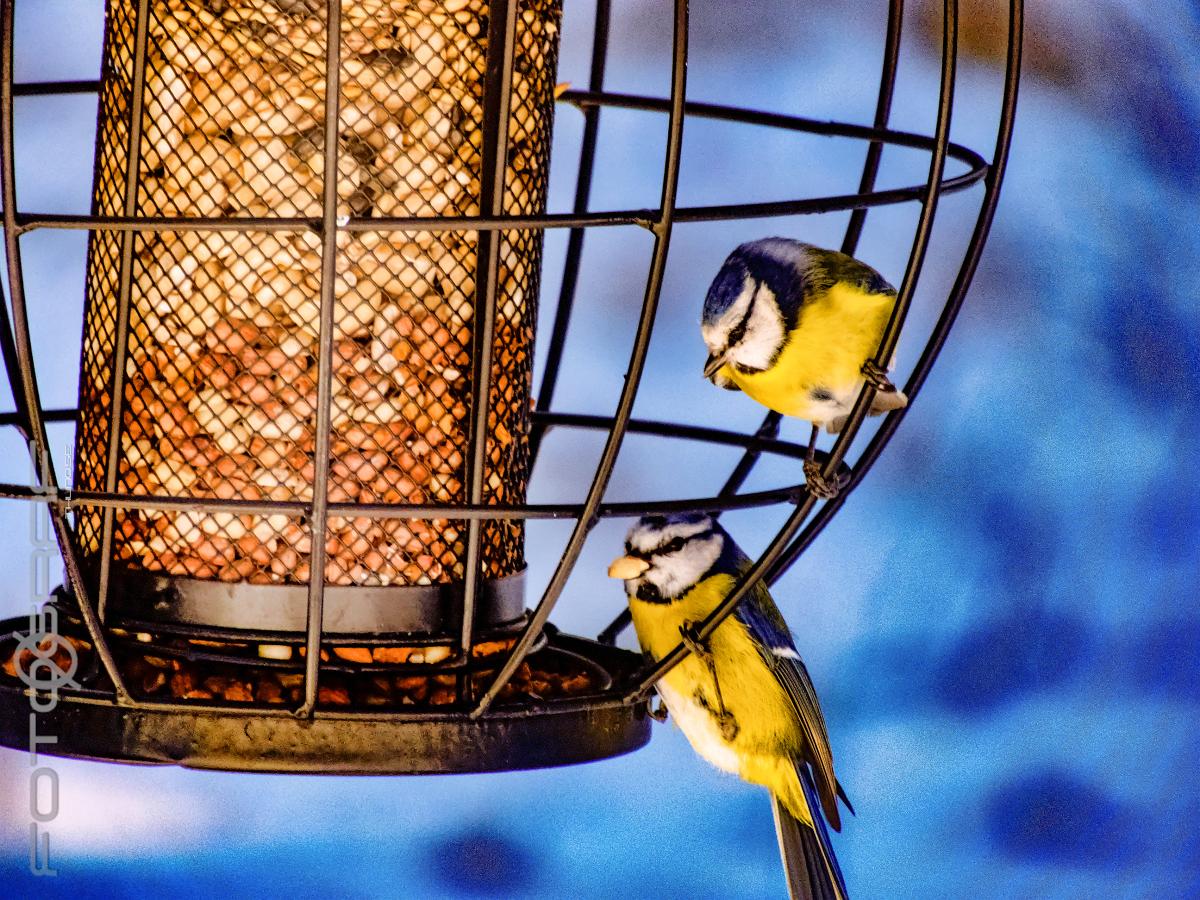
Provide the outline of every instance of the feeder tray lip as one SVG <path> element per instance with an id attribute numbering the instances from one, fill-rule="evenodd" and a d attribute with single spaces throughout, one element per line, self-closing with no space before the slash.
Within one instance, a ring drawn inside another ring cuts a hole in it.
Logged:
<path id="1" fill-rule="evenodd" d="M 318 709 L 312 719 L 298 719 L 282 708 L 187 709 L 181 702 L 164 709 L 147 706 L 117 706 L 109 693 L 86 687 L 81 690 L 60 689 L 57 703 L 37 717 L 38 734 L 55 736 L 57 742 L 38 753 L 96 761 L 179 766 L 198 769 L 295 774 L 439 774 L 505 771 L 578 764 L 629 753 L 647 744 L 652 721 L 645 702 L 626 703 L 620 690 L 496 706 L 475 721 L 463 710 L 424 709 L 414 712 L 359 712 Z M 634 653 L 548 630 L 547 654 L 579 658 L 620 684 L 642 661 Z M 31 705 L 23 683 L 0 675 L 0 746 L 28 751 Z M 29 625 L 25 618 L 0 622 L 0 633 L 11 634 Z"/>
<path id="2" fill-rule="evenodd" d="M 110 624 L 123 628 L 123 620 L 154 625 L 182 625 L 251 632 L 306 632 L 309 585 L 263 585 L 214 581 L 170 576 L 129 569 L 113 570 L 110 585 Z M 325 586 L 324 597 L 323 632 L 343 636 L 370 636 L 382 633 L 438 634 L 452 632 L 458 625 L 463 590 L 461 582 L 423 586 Z M 475 617 L 481 629 L 499 627 L 521 619 L 524 612 L 524 569 L 509 576 L 481 581 Z"/>

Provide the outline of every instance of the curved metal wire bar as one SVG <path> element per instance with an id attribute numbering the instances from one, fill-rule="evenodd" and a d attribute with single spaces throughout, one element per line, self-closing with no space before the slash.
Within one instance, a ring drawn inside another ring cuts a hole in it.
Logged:
<path id="1" fill-rule="evenodd" d="M 70 80 L 68 81 L 31 82 L 14 83 L 12 92 L 14 97 L 49 96 L 80 94 L 95 94 L 99 92 L 101 85 L 100 80 Z"/>
<path id="2" fill-rule="evenodd" d="M 894 94 L 903 23 L 903 0 L 890 0 L 885 42 L 873 127 L 878 130 L 886 130 Z M 873 190 L 881 160 L 884 141 L 872 140 L 865 158 L 858 193 L 867 194 Z M 854 255 L 865 222 L 867 207 L 858 207 L 853 210 L 841 246 L 841 253 Z M 758 455 L 748 451 L 731 474 L 722 491 L 732 493 L 737 491 L 749 475 L 758 459 Z M 759 428 L 759 434 L 776 436 L 783 417 L 780 413 L 769 411 Z"/>
<path id="3" fill-rule="evenodd" d="M 17 428 L 27 444 L 31 442 L 30 418 L 24 394 L 21 388 L 22 382 L 21 371 L 19 366 L 15 340 L 6 306 L 0 310 L 0 353 L 16 411 L 5 415 Z M 0 305 L 3 305 L 3 295 L 0 293 Z"/>
<path id="4" fill-rule="evenodd" d="M 939 354 L 960 310 L 975 272 L 994 217 L 1011 145 L 1019 85 L 1023 29 L 1023 0 L 1012 0 L 1010 6 L 1007 61 L 1000 115 L 993 158 L 985 184 L 985 194 L 963 261 L 947 302 L 923 353 L 903 389 L 911 400 L 918 394 Z M 782 576 L 816 538 L 870 469 L 904 417 L 903 409 L 887 417 L 855 463 L 853 476 L 837 497 L 824 505 L 766 574 L 767 581 L 772 584 Z"/>
<path id="5" fill-rule="evenodd" d="M 575 226 L 569 233 L 558 300 L 553 321 L 546 360 L 535 402 L 535 412 L 547 412 L 551 407 L 558 379 L 577 287 L 585 234 L 585 229 Z M 589 204 L 599 132 L 600 105 L 583 109 L 584 124 L 572 211 L 577 214 L 585 213 Z M 606 66 L 611 14 L 611 0 L 598 0 L 593 29 L 593 42 L 589 78 L 589 92 L 602 91 Z M 531 472 L 536 464 L 545 432 L 544 428 L 534 424 L 529 439 Z"/>
<path id="6" fill-rule="evenodd" d="M 158 495 L 36 489 L 23 485 L 0 482 L 0 498 L 51 503 L 69 511 L 76 507 L 95 507 L 128 510 L 163 510 L 256 515 L 282 514 L 294 518 L 311 516 L 311 504 L 300 501 L 245 500 L 212 498 L 205 499 Z M 349 503 L 328 503 L 330 517 L 359 516 L 375 519 L 406 518 L 579 519 L 584 511 L 583 503 L 502 505 Z M 595 514 L 598 519 L 702 510 L 717 511 L 754 508 L 795 501 L 805 490 L 802 483 L 753 492 L 666 500 L 641 500 L 601 503 Z M 705 427 L 630 418 L 626 429 L 629 433 L 709 443 L 802 460 L 808 449 L 803 444 Z M 613 417 L 551 412 L 538 418 L 553 422 L 554 426 L 609 431 L 614 423 Z M 74 410 L 50 410 L 46 415 L 47 421 L 74 422 Z M 0 426 L 18 426 L 15 413 L 0 414 Z M 843 464 L 838 478 L 848 480 L 852 470 Z M 825 459 L 824 451 L 817 451 L 818 459 Z"/>
<path id="7" fill-rule="evenodd" d="M 482 126 L 482 152 L 479 209 L 496 216 L 503 212 L 508 162 L 509 124 L 517 7 L 517 0 L 493 0 L 488 10 L 489 20 Z M 467 453 L 466 489 L 468 502 L 477 505 L 483 500 L 497 295 L 499 275 L 501 237 L 497 232 L 479 231 L 477 237 L 476 293 L 473 312 L 471 401 Z M 470 519 L 467 526 L 459 654 L 470 655 L 475 608 L 482 575 L 482 519 Z"/>
<path id="8" fill-rule="evenodd" d="M 176 713 L 184 715 L 214 714 L 252 715 L 256 718 L 283 718 L 295 716 L 294 711 L 275 705 L 251 705 L 234 702 L 194 701 L 142 701 L 130 704 L 141 710 L 157 713 Z M 310 718 L 316 720 L 366 722 L 378 721 L 397 722 L 427 722 L 460 720 L 462 713 L 450 707 L 432 709 L 412 711 L 343 711 L 336 708 L 318 708 Z M 570 696 L 554 700 L 554 711 L 565 714 L 620 707 L 630 705 L 619 692 L 611 690 Z M 86 688 L 83 692 L 70 692 L 71 704 L 100 705 L 112 705 L 113 699 L 109 692 Z M 528 715 L 537 704 L 527 702 L 503 707 L 492 713 L 495 718 L 520 718 Z M 25 694 L 36 694 L 44 699 L 49 695 L 26 689 Z"/>
<path id="9" fill-rule="evenodd" d="M 828 137 L 840 137 L 882 142 L 915 149 L 933 151 L 938 148 L 936 138 L 912 132 L 842 122 L 834 120 L 820 120 L 789 114 L 744 109 L 736 106 L 689 100 L 685 105 L 686 116 L 770 127 Z M 609 92 L 593 93 L 567 90 L 560 99 L 585 108 L 592 105 L 665 113 L 669 110 L 669 99 Z M 940 152 L 969 165 L 985 165 L 984 160 L 973 149 L 948 140 Z M 691 215 L 694 208 L 679 207 L 676 217 Z"/>
<path id="10" fill-rule="evenodd" d="M 625 226 L 636 225 L 652 231 L 661 224 L 659 211 L 654 209 L 629 209 L 588 213 L 549 213 L 538 216 L 506 216 L 351 217 L 340 227 L 344 232 L 362 232 L 533 229 Z M 32 212 L 16 214 L 17 234 L 45 228 L 76 230 L 321 232 L 321 218 L 271 217 L 171 217 L 75 215 Z M 921 200 L 928 188 L 923 184 L 878 191 L 791 200 L 675 208 L 673 221 L 688 223 L 837 212 Z M 690 115 L 806 133 L 879 142 L 933 152 L 935 139 L 916 133 L 798 117 L 706 103 L 686 103 Z M 972 149 L 952 142 L 945 148 L 950 157 L 966 165 L 968 170 L 941 183 L 942 194 L 965 190 L 985 178 L 988 164 Z M 586 94 L 567 91 L 563 98 L 586 97 L 591 103 L 665 113 L 669 108 L 669 100 L 618 94 Z"/>
<path id="11" fill-rule="evenodd" d="M 80 411 L 76 408 L 71 409 L 57 409 L 43 410 L 42 415 L 43 421 L 47 423 L 66 423 L 77 424 Z M 14 411 L 10 412 L 0 413 L 0 427 L 16 427 L 27 440 L 30 436 L 23 427 L 23 421 L 21 412 Z M 0 317 L 0 328 L 6 323 L 4 317 Z M 19 374 L 15 384 L 20 384 Z"/>
<path id="12" fill-rule="evenodd" d="M 907 313 L 923 263 L 938 202 L 942 170 L 946 160 L 956 67 L 957 33 L 957 0 L 944 0 L 941 82 L 935 132 L 937 145 L 931 161 L 928 189 L 924 198 L 907 267 L 892 314 L 886 327 L 875 360 L 877 364 L 886 365 L 891 356 Z M 816 503 L 816 497 L 808 492 L 806 496 L 762 554 L 742 576 L 730 592 L 696 628 L 699 641 L 705 641 L 749 594 L 784 551 Z M 834 476 L 840 463 L 862 424 L 875 391 L 869 381 L 864 386 L 822 470 L 826 479 Z M 654 685 L 691 653 L 682 641 L 656 663 L 635 675 L 627 699 L 632 701 L 647 696 Z"/>
<path id="13" fill-rule="evenodd" d="M 889 9 L 879 87 L 873 125 L 876 129 L 885 129 L 889 120 L 895 88 L 899 55 L 901 43 L 904 5 L 903 0 L 890 0 Z M 868 147 L 859 188 L 860 193 L 870 192 L 874 186 L 882 156 L 883 141 L 872 141 Z M 861 208 L 852 211 L 840 251 L 852 256 L 857 247 L 865 222 L 867 209 Z"/>
<path id="14" fill-rule="evenodd" d="M 888 121 L 895 87 L 903 19 L 903 0 L 890 0 L 884 50 L 873 127 L 877 129 L 885 129 Z M 762 451 L 748 447 L 729 475 L 718 496 L 722 497 L 736 495 L 759 461 Z M 868 147 L 859 184 L 859 194 L 865 194 L 873 190 L 882 154 L 883 142 L 873 140 Z M 841 246 L 841 252 L 853 256 L 862 231 L 867 210 L 863 208 L 855 208 L 852 212 Z M 597 637 L 598 642 L 612 645 L 632 620 L 631 612 L 626 605 Z M 772 410 L 765 415 L 756 433 L 758 437 L 773 438 L 778 436 L 783 415 Z"/>
<path id="15" fill-rule="evenodd" d="M 10 386 L 30 444 L 33 470 L 43 492 L 57 492 L 58 486 L 42 413 L 42 405 L 34 364 L 24 291 L 22 261 L 15 218 L 17 210 L 13 118 L 13 52 L 14 0 L 0 0 L 0 195 L 3 199 L 3 229 L 12 322 L 10 331 L 7 315 L 1 316 L 5 321 L 0 343 L 7 371 L 17 370 L 18 377 Z M 78 594 L 81 615 L 98 657 L 113 685 L 117 702 L 126 705 L 132 702 L 85 586 L 72 532 L 62 509 L 52 504 L 49 509 L 51 522 L 61 549 L 68 578 Z"/>
<path id="16" fill-rule="evenodd" d="M 669 438 L 710 442 L 725 446 L 738 447 L 757 446 L 770 453 L 803 458 L 807 448 L 806 444 L 698 425 L 666 421 L 630 418 L 627 429 L 632 432 Z M 547 430 L 558 427 L 609 430 L 615 419 L 611 416 L 557 411 L 535 412 L 531 414 L 535 423 Z M 79 409 L 46 409 L 42 415 L 45 422 L 74 424 L 78 421 Z M 457 504 L 432 505 L 428 504 L 379 504 L 388 508 L 409 510 L 414 509 L 448 510 L 452 512 L 471 507 Z M 19 412 L 0 413 L 0 427 L 21 427 Z M 276 512 L 282 512 L 290 504 L 286 501 L 261 501 L 261 507 Z M 202 504 L 206 502 L 197 498 L 177 498 L 181 502 Z M 82 497 L 83 493 L 66 492 L 65 497 Z M 91 496 L 100 497 L 110 496 L 103 492 L 93 492 Z"/>
<path id="17" fill-rule="evenodd" d="M 540 632 L 559 598 L 590 531 L 598 521 L 595 516 L 613 471 L 637 395 L 657 311 L 673 225 L 678 186 L 685 110 L 688 33 L 688 0 L 675 0 L 672 44 L 671 105 L 668 125 L 660 208 L 654 229 L 655 239 L 648 280 L 622 392 L 615 412 L 614 421 L 599 462 L 581 514 L 552 576 L 521 637 L 512 649 L 506 662 L 471 713 L 472 718 L 477 718 L 485 712 L 514 674 Z"/>
<path id="18" fill-rule="evenodd" d="M 337 208 L 337 176 L 341 143 L 339 138 L 341 45 L 340 23 L 341 0 L 326 0 L 326 53 L 324 124 L 321 269 L 319 294 L 318 363 L 313 483 L 310 522 L 311 542 L 303 703 L 294 711 L 298 718 L 311 718 L 318 699 L 320 670 L 320 645 L 323 626 L 326 548 L 328 540 L 328 497 L 332 411 L 332 388 L 335 303 L 335 277 L 338 223 Z"/>
<path id="19" fill-rule="evenodd" d="M 214 498 L 203 501 L 157 495 L 104 494 L 97 492 L 68 492 L 0 482 L 0 499 L 40 502 L 68 511 L 77 506 L 131 510 L 164 510 L 255 515 L 282 514 L 297 517 L 310 515 L 311 504 L 282 501 L 268 508 L 265 502 Z M 327 509 L 330 517 L 397 518 L 520 519 L 579 519 L 585 508 L 583 504 L 544 504 L 513 506 L 478 505 L 473 507 L 453 506 L 329 503 Z M 698 497 L 667 500 L 639 500 L 602 503 L 593 515 L 598 519 L 698 511 L 718 511 L 748 509 L 793 502 L 805 491 L 803 482 L 771 489 L 724 496 Z M 803 448 L 788 447 L 787 457 L 803 459 Z M 844 467 L 847 478 L 851 469 Z"/>

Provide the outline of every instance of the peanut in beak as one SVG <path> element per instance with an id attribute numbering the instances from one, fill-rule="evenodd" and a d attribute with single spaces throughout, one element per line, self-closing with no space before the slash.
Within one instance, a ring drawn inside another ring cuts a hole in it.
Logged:
<path id="1" fill-rule="evenodd" d="M 625 580 L 637 578 L 650 568 L 650 564 L 645 560 L 630 556 L 622 556 L 612 562 L 607 571 L 608 576 Z"/>

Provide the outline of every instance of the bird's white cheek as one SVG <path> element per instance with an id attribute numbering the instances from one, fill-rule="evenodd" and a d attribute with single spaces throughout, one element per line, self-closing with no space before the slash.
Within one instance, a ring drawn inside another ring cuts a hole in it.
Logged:
<path id="1" fill-rule="evenodd" d="M 736 347 L 734 358 L 737 363 L 746 368 L 762 370 L 768 368 L 785 340 L 786 326 L 773 293 L 765 285 L 760 287 L 751 311 L 744 338 Z"/>
<path id="2" fill-rule="evenodd" d="M 701 334 L 706 346 L 710 352 L 715 353 L 719 352 L 722 348 L 723 344 L 723 336 L 717 327 L 701 325 Z"/>

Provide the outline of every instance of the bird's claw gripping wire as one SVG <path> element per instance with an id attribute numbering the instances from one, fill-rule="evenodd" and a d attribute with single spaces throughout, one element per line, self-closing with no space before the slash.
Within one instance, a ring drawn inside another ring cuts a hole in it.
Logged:
<path id="1" fill-rule="evenodd" d="M 815 498 L 827 500 L 836 497 L 840 490 L 839 479 L 836 475 L 832 478 L 826 478 L 822 471 L 822 466 L 813 458 L 804 462 L 803 469 L 808 490 Z"/>
<path id="2" fill-rule="evenodd" d="M 715 660 L 707 641 L 700 638 L 694 621 L 688 620 L 681 625 L 679 630 L 685 647 L 707 666 L 712 679 L 716 704 L 716 709 L 709 708 L 710 712 L 716 720 L 723 738 L 728 742 L 733 741 L 739 731 L 739 727 L 733 714 L 725 707 L 716 671 Z M 710 706 L 705 701 L 704 706 Z"/>
<path id="3" fill-rule="evenodd" d="M 869 383 L 880 393 L 895 393 L 897 389 L 888 376 L 886 370 L 877 365 L 874 360 L 869 359 L 860 367 L 865 380 Z"/>
<path id="4" fill-rule="evenodd" d="M 707 640 L 700 639 L 695 621 L 687 620 L 681 625 L 679 629 L 684 646 L 711 669 L 714 664 L 711 652 Z"/>
<path id="5" fill-rule="evenodd" d="M 822 466 L 816 459 L 816 445 L 819 434 L 819 427 L 815 422 L 812 427 L 809 443 L 803 465 L 803 471 L 805 476 L 807 491 L 814 497 L 827 500 L 836 497 L 840 489 L 840 477 L 836 472 L 832 479 L 826 478 L 823 473 Z"/>
<path id="6" fill-rule="evenodd" d="M 740 729 L 733 714 L 721 708 L 716 715 L 717 723 L 723 738 L 726 742 L 732 742 L 737 736 Z"/>
<path id="7" fill-rule="evenodd" d="M 652 701 L 649 707 L 649 713 L 652 719 L 658 722 L 665 722 L 668 718 L 668 708 L 662 700 L 658 697 L 657 701 Z"/>

